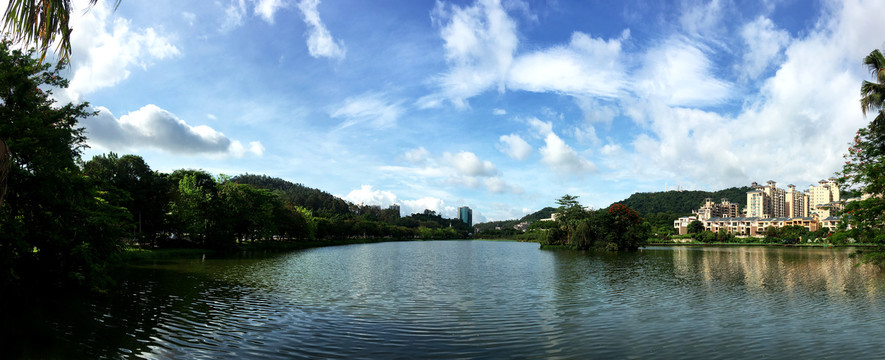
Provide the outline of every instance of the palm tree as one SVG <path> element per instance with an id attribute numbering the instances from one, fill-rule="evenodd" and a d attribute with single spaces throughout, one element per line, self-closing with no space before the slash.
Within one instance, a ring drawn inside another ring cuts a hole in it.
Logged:
<path id="1" fill-rule="evenodd" d="M 876 82 L 864 81 L 861 88 L 861 98 L 860 100 L 864 117 L 869 112 L 878 111 L 876 118 L 872 121 L 871 128 L 881 133 L 885 132 L 885 57 L 877 48 L 864 58 L 864 62 L 875 79 Z"/>
<path id="2" fill-rule="evenodd" d="M 70 35 L 72 30 L 69 26 L 70 14 L 72 9 L 70 0 L 10 0 L 4 15 L 4 21 L 3 32 L 9 32 L 12 41 L 27 44 L 38 43 L 41 55 L 40 60 L 42 62 L 50 45 L 57 39 L 59 40 L 56 51 L 59 55 L 59 62 L 68 61 L 71 52 Z M 98 0 L 89 0 L 89 7 L 94 6 Z M 115 8 L 119 5 L 121 0 L 116 0 Z"/>

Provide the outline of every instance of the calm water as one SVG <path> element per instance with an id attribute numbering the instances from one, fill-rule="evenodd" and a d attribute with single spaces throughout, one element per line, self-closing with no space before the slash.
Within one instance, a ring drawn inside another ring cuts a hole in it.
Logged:
<path id="1" fill-rule="evenodd" d="M 471 241 L 433 241 L 384 243 L 323 248 L 288 253 L 219 260 L 162 262 L 130 269 L 120 296 L 93 303 L 67 298 L 64 306 L 53 306 L 49 300 L 41 301 L 40 311 L 25 312 L 27 319 L 3 352 L 14 357 L 115 358 L 452 358 L 710 359 L 760 358 L 779 359 L 872 359 L 885 357 L 885 276 L 871 266 L 856 267 L 847 250 L 777 248 L 651 248 L 632 254 L 545 251 L 530 243 Z"/>

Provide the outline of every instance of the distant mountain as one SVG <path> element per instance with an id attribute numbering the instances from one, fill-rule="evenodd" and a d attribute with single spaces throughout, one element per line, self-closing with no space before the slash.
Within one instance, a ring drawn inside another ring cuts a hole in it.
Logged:
<path id="1" fill-rule="evenodd" d="M 507 228 L 512 228 L 517 224 L 523 222 L 529 222 L 529 223 L 543 219 L 550 218 L 551 216 L 557 209 L 552 207 L 546 207 L 542 209 L 527 215 L 517 220 L 513 220 L 495 221 L 475 224 L 474 227 L 480 231 L 495 229 L 496 227 Z"/>
<path id="2" fill-rule="evenodd" d="M 706 198 L 710 198 L 717 203 L 723 198 L 729 200 L 730 202 L 739 204 L 739 209 L 743 209 L 746 205 L 746 193 L 753 189 L 749 187 L 734 187 L 714 192 L 700 191 L 675 191 L 644 193 L 635 193 L 626 199 L 619 202 L 629 207 L 647 217 L 652 214 L 665 213 L 688 214 L 693 210 L 697 210 L 703 203 Z"/>

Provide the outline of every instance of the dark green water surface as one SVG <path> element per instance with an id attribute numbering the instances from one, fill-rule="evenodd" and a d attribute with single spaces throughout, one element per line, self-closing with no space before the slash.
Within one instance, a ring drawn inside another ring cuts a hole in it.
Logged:
<path id="1" fill-rule="evenodd" d="M 598 253 L 540 249 L 533 243 L 471 241 L 430 241 L 378 243 L 313 249 L 281 254 L 253 254 L 234 259 L 185 260 L 157 262 L 128 268 L 118 294 L 102 300 L 64 299 L 34 299 L 35 306 L 5 320 L 3 327 L 17 326 L 3 352 L 14 358 L 150 358 L 158 359 L 261 358 L 530 358 L 611 359 L 885 359 L 885 275 L 872 266 L 857 266 L 847 250 L 783 248 L 649 248 L 637 253 Z"/>

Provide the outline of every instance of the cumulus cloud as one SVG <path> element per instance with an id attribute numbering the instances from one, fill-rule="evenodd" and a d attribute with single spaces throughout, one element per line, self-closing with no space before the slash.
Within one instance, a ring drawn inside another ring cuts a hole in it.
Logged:
<path id="1" fill-rule="evenodd" d="M 344 118 L 345 121 L 339 125 L 339 128 L 345 128 L 359 124 L 366 124 L 378 129 L 387 128 L 395 125 L 397 120 L 404 112 L 400 102 L 392 102 L 383 95 L 371 93 L 355 97 L 346 98 L 345 102 L 329 115 L 333 118 Z"/>
<path id="2" fill-rule="evenodd" d="M 400 205 L 400 210 L 402 215 L 407 215 L 417 213 L 422 213 L 426 210 L 431 210 L 444 217 L 449 218 L 453 218 L 457 217 L 457 211 L 455 207 L 447 206 L 444 200 L 436 197 L 428 196 L 412 200 L 400 199 L 395 193 L 385 190 L 377 189 L 371 185 L 363 185 L 359 188 L 351 191 L 345 196 L 338 196 L 341 198 L 355 204 L 372 205 L 376 205 L 385 208 L 391 205 Z"/>
<path id="3" fill-rule="evenodd" d="M 397 196 L 392 192 L 378 189 L 374 189 L 372 185 L 362 185 L 360 189 L 353 190 L 342 198 L 354 204 L 377 205 L 382 207 L 386 207 L 398 203 Z"/>
<path id="4" fill-rule="evenodd" d="M 205 125 L 193 126 L 178 118 L 173 114 L 152 104 L 150 104 L 117 119 L 107 108 L 98 107 L 98 115 L 84 119 L 82 123 L 86 130 L 89 144 L 116 151 L 129 151 L 147 148 L 152 148 L 179 155 L 197 155 L 202 154 L 241 157 L 247 155 L 263 156 L 264 146 L 255 140 L 246 146 Z"/>
<path id="5" fill-rule="evenodd" d="M 588 160 L 582 157 L 573 149 L 569 146 L 558 136 L 555 133 L 551 132 L 545 136 L 545 145 L 538 150 L 542 157 L 542 161 L 559 174 L 572 175 L 578 175 L 596 171 L 596 166 Z"/>
<path id="6" fill-rule="evenodd" d="M 489 161 L 482 161 L 473 152 L 462 151 L 456 154 L 452 154 L 447 152 L 443 153 L 443 161 L 453 168 L 460 175 L 475 177 L 480 177 L 493 176 L 498 174 L 497 168 Z"/>
<path id="7" fill-rule="evenodd" d="M 510 158 L 521 161 L 526 160 L 531 154 L 533 150 L 531 146 L 517 134 L 511 134 L 509 135 L 502 135 L 499 139 L 499 150 Z"/>
<path id="8" fill-rule="evenodd" d="M 128 78 L 133 67 L 147 68 L 155 61 L 167 59 L 180 55 L 180 51 L 175 45 L 171 36 L 160 33 L 152 28 L 132 29 L 130 21 L 118 16 L 112 16 L 113 9 L 108 9 L 104 2 L 99 2 L 86 13 L 75 9 L 84 9 L 88 6 L 86 1 L 76 1 L 73 13 L 78 15 L 71 18 L 71 27 L 76 29 L 71 36 L 72 52 L 77 55 L 72 57 L 73 76 L 66 91 L 69 98 L 75 101 L 81 101 L 81 97 L 96 90 L 112 86 Z"/>
<path id="9" fill-rule="evenodd" d="M 649 101 L 634 104 L 648 122 L 645 126 L 648 131 L 634 137 L 630 152 L 615 145 L 602 153 L 605 163 L 632 164 L 632 168 L 618 176 L 682 179 L 709 184 L 714 188 L 744 184 L 757 179 L 774 179 L 780 182 L 802 184 L 830 175 L 841 167 L 842 155 L 856 130 L 869 122 L 861 115 L 857 94 L 861 81 L 869 76 L 859 61 L 872 50 L 880 46 L 879 40 L 871 39 L 863 34 L 885 32 L 885 26 L 876 14 L 885 13 L 885 3 L 857 0 L 842 2 L 824 10 L 821 21 L 803 36 L 786 38 L 776 25 L 763 18 L 757 18 L 741 28 L 757 35 L 743 37 L 754 38 L 761 52 L 738 60 L 749 76 L 758 75 L 761 86 L 734 115 Z"/>
<path id="10" fill-rule="evenodd" d="M 342 60 L 346 54 L 346 49 L 342 41 L 336 41 L 332 36 L 321 19 L 317 7 L 319 4 L 320 0 L 303 0 L 298 3 L 298 8 L 302 12 L 304 21 L 308 28 L 307 39 L 308 48 L 310 55 L 316 58 L 324 57 Z"/>
<path id="11" fill-rule="evenodd" d="M 424 197 L 414 200 L 403 200 L 401 205 L 402 209 L 401 212 L 405 214 L 422 213 L 426 210 L 430 210 L 442 215 L 445 217 L 454 217 L 452 215 L 454 208 L 445 206 L 445 202 L 441 199 L 433 197 Z"/>

